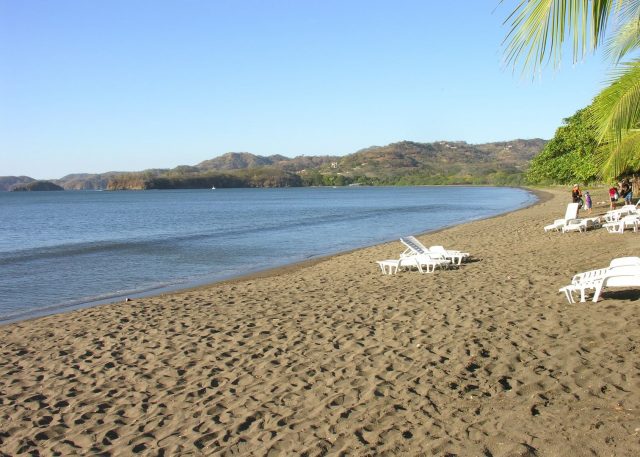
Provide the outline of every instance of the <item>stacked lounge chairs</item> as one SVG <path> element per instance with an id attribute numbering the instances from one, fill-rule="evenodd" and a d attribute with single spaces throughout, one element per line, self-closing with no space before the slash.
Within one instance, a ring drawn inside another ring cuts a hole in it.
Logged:
<path id="1" fill-rule="evenodd" d="M 604 224 L 600 217 L 580 218 L 577 217 L 578 203 L 571 203 L 567 205 L 565 217 L 561 219 L 557 219 L 551 224 L 544 227 L 545 232 L 554 231 L 560 231 L 564 233 L 577 231 L 578 232 L 585 232 L 590 229 L 603 227 L 610 233 L 623 233 L 625 229 L 633 229 L 636 233 L 640 228 L 640 202 L 636 205 L 626 205 L 620 208 L 609 211 L 602 216 Z"/>
<path id="2" fill-rule="evenodd" d="M 632 228 L 636 233 L 640 225 L 640 202 L 636 205 L 625 205 L 622 207 L 605 213 L 604 218 L 606 222 L 603 225 L 609 233 L 624 233 L 624 229 Z"/>
<path id="3" fill-rule="evenodd" d="M 559 289 L 559 292 L 564 293 L 569 303 L 576 303 L 572 293 L 580 292 L 580 302 L 586 302 L 586 290 L 594 290 L 592 301 L 596 303 L 605 287 L 635 287 L 640 286 L 640 257 L 620 257 L 612 260 L 608 267 L 584 272 L 574 275 L 570 284 Z"/>
<path id="4" fill-rule="evenodd" d="M 572 231 L 585 232 L 590 229 L 597 228 L 601 227 L 601 222 L 599 217 L 594 217 L 592 218 L 581 218 L 570 220 L 561 229 L 562 233 L 566 233 Z"/>

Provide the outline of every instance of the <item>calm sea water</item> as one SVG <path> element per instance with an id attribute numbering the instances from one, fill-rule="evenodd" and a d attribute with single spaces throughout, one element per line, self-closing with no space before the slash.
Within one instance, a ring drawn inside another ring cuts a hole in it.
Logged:
<path id="1" fill-rule="evenodd" d="M 351 187 L 341 188 L 234 189 L 126 192 L 52 192 L 0 193 L 0 322 L 57 312 L 93 303 L 187 287 L 394 239 L 509 211 L 532 203 L 536 198 L 525 190 L 505 188 L 430 187 Z"/>

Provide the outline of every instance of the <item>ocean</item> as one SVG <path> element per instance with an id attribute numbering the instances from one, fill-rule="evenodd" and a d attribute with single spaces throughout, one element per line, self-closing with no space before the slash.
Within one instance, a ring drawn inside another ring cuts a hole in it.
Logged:
<path id="1" fill-rule="evenodd" d="M 440 186 L 400 187 L 367 187 L 133 191 L 0 192 L 0 323 L 19 320 L 131 297 L 137 297 L 209 283 L 288 264 L 384 242 L 510 211 L 534 203 L 536 197 L 526 190 L 511 188 Z M 362 268 L 378 268 L 373 262 Z M 403 250 L 398 242 L 398 254 Z"/>

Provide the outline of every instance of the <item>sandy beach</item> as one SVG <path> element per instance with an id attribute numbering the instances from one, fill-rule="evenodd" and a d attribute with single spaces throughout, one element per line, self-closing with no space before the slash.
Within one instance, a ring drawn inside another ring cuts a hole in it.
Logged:
<path id="1" fill-rule="evenodd" d="M 375 456 L 394 455 L 479 456 L 636 456 L 640 454 L 640 289 L 608 290 L 599 302 L 569 304 L 558 291 L 577 272 L 606 266 L 613 257 L 640 255 L 640 233 L 611 234 L 602 229 L 581 233 L 545 233 L 541 227 L 562 216 L 571 194 L 565 189 L 541 192 L 541 203 L 509 214 L 418 236 L 426 246 L 436 244 L 472 253 L 473 259 L 459 268 L 421 275 L 415 271 L 383 276 L 374 261 L 398 257 L 404 246 L 396 241 L 264 274 L 181 292 L 91 308 L 0 327 L 0 455 L 142 455 Z M 594 202 L 606 201 L 606 190 L 592 192 Z M 595 206 L 594 214 L 603 214 L 609 204 Z"/>

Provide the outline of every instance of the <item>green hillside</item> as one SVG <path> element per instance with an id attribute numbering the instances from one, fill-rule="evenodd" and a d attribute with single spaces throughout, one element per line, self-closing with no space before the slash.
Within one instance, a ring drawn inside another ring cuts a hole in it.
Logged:
<path id="1" fill-rule="evenodd" d="M 248 153 L 231 152 L 195 165 L 182 165 L 172 169 L 151 169 L 138 172 L 111 172 L 100 174 L 72 174 L 52 181 L 67 190 L 106 189 L 110 190 L 137 189 L 217 188 L 234 187 L 289 187 L 323 185 L 346 185 L 354 183 L 373 185 L 458 184 L 519 185 L 530 162 L 543 148 L 547 141 L 538 139 L 488 143 L 475 145 L 464 142 L 443 141 L 430 143 L 404 141 L 383 146 L 373 146 L 345 156 L 298 156 L 291 159 L 281 155 L 261 156 Z M 0 185 L 6 190 L 31 178 L 0 177 Z"/>

